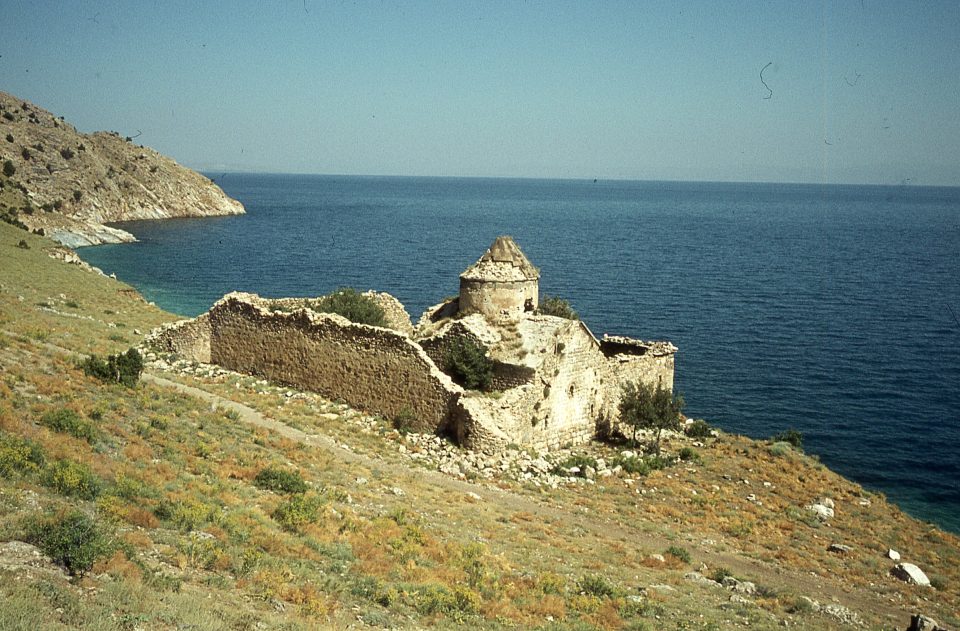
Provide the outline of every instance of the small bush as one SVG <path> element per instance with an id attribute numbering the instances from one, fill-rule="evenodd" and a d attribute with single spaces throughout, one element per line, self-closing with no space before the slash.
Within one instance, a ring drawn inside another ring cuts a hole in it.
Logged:
<path id="1" fill-rule="evenodd" d="M 597 462 L 595 458 L 580 454 L 575 454 L 570 456 L 562 462 L 557 464 L 552 468 L 551 472 L 556 475 L 567 476 L 571 475 L 569 469 L 576 467 L 580 470 L 575 475 L 581 477 L 586 477 L 586 467 L 597 468 Z"/>
<path id="2" fill-rule="evenodd" d="M 722 583 L 723 579 L 728 577 L 732 577 L 734 575 L 726 568 L 721 567 L 714 570 L 711 574 L 709 578 L 718 583 Z"/>
<path id="3" fill-rule="evenodd" d="M 447 350 L 444 356 L 444 369 L 454 380 L 465 388 L 473 390 L 489 390 L 493 376 L 493 364 L 486 354 L 487 350 L 483 345 L 468 338 L 457 338 Z"/>
<path id="4" fill-rule="evenodd" d="M 416 421 L 416 417 L 414 413 L 410 408 L 405 406 L 400 411 L 392 420 L 392 424 L 393 428 L 403 434 L 408 433 L 412 430 L 413 426 Z"/>
<path id="5" fill-rule="evenodd" d="M 3 174 L 7 177 L 12 177 L 16 172 L 16 168 L 14 164 L 10 160 L 6 160 L 3 165 Z"/>
<path id="6" fill-rule="evenodd" d="M 109 555 L 114 546 L 95 521 L 80 511 L 75 510 L 51 518 L 35 520 L 27 525 L 25 538 L 30 543 L 38 547 L 55 562 L 65 567 L 71 575 L 81 575 L 91 569 L 96 561 Z"/>
<path id="7" fill-rule="evenodd" d="M 282 493 L 292 494 L 297 493 L 303 493 L 307 491 L 308 486 L 298 471 L 269 466 L 258 473 L 255 477 L 253 481 L 256 486 L 261 489 Z"/>
<path id="8" fill-rule="evenodd" d="M 789 443 L 783 441 L 779 441 L 772 444 L 768 447 L 768 451 L 774 456 L 779 457 L 785 456 L 794 450 Z"/>
<path id="9" fill-rule="evenodd" d="M 111 355 L 105 360 L 93 354 L 82 363 L 82 367 L 85 373 L 106 382 L 117 382 L 131 388 L 135 386 L 143 371 L 143 361 L 138 349 L 132 348 L 125 352 L 115 355 Z"/>
<path id="10" fill-rule="evenodd" d="M 64 159 L 69 160 L 73 158 L 75 154 L 71 149 L 67 148 L 60 149 L 60 154 Z"/>
<path id="11" fill-rule="evenodd" d="M 30 247 L 26 240 L 20 240 L 17 245 L 18 248 L 27 250 L 31 248 Z"/>
<path id="12" fill-rule="evenodd" d="M 7 142 L 12 143 L 14 142 L 14 138 L 11 133 L 10 135 L 9 132 L 6 136 L 6 138 Z"/>
<path id="13" fill-rule="evenodd" d="M 32 154 L 28 148 L 24 147 L 21 152 L 21 157 L 22 155 L 23 160 L 28 161 L 32 158 Z"/>
<path id="14" fill-rule="evenodd" d="M 82 191 L 78 190 L 74 190 L 73 193 L 73 198 L 75 202 L 80 202 L 82 198 Z"/>
<path id="15" fill-rule="evenodd" d="M 627 457 L 617 456 L 610 461 L 613 466 L 621 466 L 624 472 L 637 475 L 646 475 L 650 473 L 651 469 L 643 458 L 636 456 L 631 456 Z"/>
<path id="16" fill-rule="evenodd" d="M 414 591 L 415 597 L 414 605 L 418 612 L 425 615 L 434 614 L 443 614 L 455 616 L 478 613 L 480 608 L 480 598 L 475 592 L 463 586 L 455 585 L 451 587 L 435 584 L 430 584 Z"/>
<path id="17" fill-rule="evenodd" d="M 697 438 L 707 438 L 712 436 L 711 429 L 709 425 L 703 420 L 696 420 L 686 426 L 685 431 L 687 436 Z"/>
<path id="18" fill-rule="evenodd" d="M 371 298 L 360 293 L 352 288 L 341 288 L 332 294 L 311 302 L 310 307 L 316 311 L 326 313 L 334 313 L 342 316 L 355 323 L 384 327 L 388 326 L 384 310 Z"/>
<path id="19" fill-rule="evenodd" d="M 40 471 L 44 465 L 45 459 L 42 447 L 30 441 L 21 439 L 4 433 L 0 433 L 0 477 L 9 478 L 15 475 L 29 475 Z"/>
<path id="20" fill-rule="evenodd" d="M 87 465 L 69 460 L 60 460 L 53 463 L 44 470 L 42 477 L 43 484 L 62 495 L 76 497 L 80 499 L 89 500 L 95 499 L 101 491 L 101 485 L 100 480 Z"/>
<path id="21" fill-rule="evenodd" d="M 679 546 L 670 546 L 664 553 L 670 555 L 685 563 L 691 563 L 691 556 L 689 552 L 684 548 Z"/>
<path id="22" fill-rule="evenodd" d="M 163 499 L 154 510 L 154 515 L 159 519 L 173 524 L 183 531 L 190 531 L 195 530 L 213 519 L 216 509 L 190 497 L 176 501 L 168 499 Z"/>
<path id="23" fill-rule="evenodd" d="M 96 438 L 96 429 L 92 423 L 88 420 L 83 418 L 73 410 L 68 408 L 58 408 L 60 409 L 51 410 L 43 414 L 40 419 L 41 424 L 55 431 L 68 434 L 88 441 L 92 443 Z"/>
<path id="24" fill-rule="evenodd" d="M 935 589 L 939 591 L 944 591 L 947 587 L 947 580 L 940 576 L 930 576 L 930 585 Z"/>
<path id="25" fill-rule="evenodd" d="M 615 586 L 606 580 L 603 576 L 597 575 L 584 575 L 577 582 L 577 586 L 580 592 L 600 598 L 614 598 L 617 594 L 617 590 Z"/>
<path id="26" fill-rule="evenodd" d="M 545 295 L 539 302 L 536 314 L 541 315 L 555 316 L 571 320 L 578 320 L 579 316 L 566 299 L 560 297 Z"/>
<path id="27" fill-rule="evenodd" d="M 275 509 L 270 516 L 284 529 L 293 532 L 298 532 L 304 525 L 317 521 L 320 510 L 325 503 L 321 496 L 310 494 L 299 494 L 293 496 Z"/>
<path id="28" fill-rule="evenodd" d="M 803 434 L 796 429 L 790 428 L 771 437 L 771 442 L 785 442 L 794 448 L 802 451 Z"/>
<path id="29" fill-rule="evenodd" d="M 678 456 L 681 461 L 690 462 L 701 462 L 701 458 L 698 452 L 694 449 L 690 447 L 684 447 L 679 450 Z"/>
<path id="30" fill-rule="evenodd" d="M 790 614 L 809 614 L 814 613 L 815 609 L 812 603 L 809 599 L 802 597 L 796 597 L 786 606 L 785 611 Z"/>

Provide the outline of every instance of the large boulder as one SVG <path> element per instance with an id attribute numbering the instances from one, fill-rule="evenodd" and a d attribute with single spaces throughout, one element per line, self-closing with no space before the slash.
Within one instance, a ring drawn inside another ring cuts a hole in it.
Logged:
<path id="1" fill-rule="evenodd" d="M 923 571 L 917 566 L 911 563 L 899 563 L 891 569 L 891 574 L 895 577 L 906 582 L 922 586 L 930 586 L 930 581 Z"/>

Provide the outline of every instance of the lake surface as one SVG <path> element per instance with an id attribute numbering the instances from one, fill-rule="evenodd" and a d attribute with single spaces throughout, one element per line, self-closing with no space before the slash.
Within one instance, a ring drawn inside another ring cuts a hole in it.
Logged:
<path id="1" fill-rule="evenodd" d="M 687 400 L 686 412 L 732 432 L 763 438 L 790 427 L 803 431 L 805 447 L 833 469 L 888 496 L 914 515 L 960 533 L 960 240 L 960 188 L 597 181 L 363 177 L 226 174 L 216 178 L 226 192 L 246 205 L 246 216 L 124 223 L 141 242 L 80 249 L 82 258 L 136 286 L 150 300 L 173 312 L 195 316 L 228 291 L 241 290 L 268 296 L 318 296 L 341 286 L 388 291 L 400 299 L 416 321 L 423 309 L 458 291 L 458 274 L 478 258 L 498 234 L 511 234 L 541 272 L 541 293 L 567 297 L 596 334 L 617 333 L 648 339 L 669 339 L 678 346 L 676 384 Z"/>

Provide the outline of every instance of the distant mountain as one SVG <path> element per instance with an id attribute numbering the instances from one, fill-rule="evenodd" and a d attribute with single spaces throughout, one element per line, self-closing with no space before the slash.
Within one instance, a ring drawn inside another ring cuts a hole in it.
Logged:
<path id="1" fill-rule="evenodd" d="M 43 109 L 0 91 L 0 184 L 9 192 L 17 192 L 23 203 L 18 207 L 10 207 L 10 195 L 0 196 L 1 214 L 72 247 L 135 240 L 131 234 L 103 224 L 127 220 L 232 215 L 245 213 L 242 203 L 230 198 L 210 179 L 149 148 L 135 144 L 135 138 L 123 138 L 115 132 L 80 133 L 73 126 Z"/>

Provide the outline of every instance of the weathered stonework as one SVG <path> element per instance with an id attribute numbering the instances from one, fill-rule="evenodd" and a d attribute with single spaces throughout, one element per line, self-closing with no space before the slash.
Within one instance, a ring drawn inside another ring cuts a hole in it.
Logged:
<path id="1" fill-rule="evenodd" d="M 449 434 L 468 449 L 499 450 L 511 443 L 541 450 L 585 442 L 600 434 L 618 430 L 618 405 L 623 385 L 630 381 L 657 382 L 672 390 L 676 347 L 666 342 L 645 342 L 623 337 L 596 338 L 583 322 L 532 313 L 528 306 L 537 304 L 536 290 L 539 274 L 509 237 L 500 237 L 481 259 L 460 278 L 473 293 L 428 309 L 414 330 L 403 306 L 390 295 L 367 292 L 386 310 L 391 328 L 355 324 L 335 314 L 319 314 L 306 307 L 305 299 L 267 300 L 251 294 L 229 293 L 200 318 L 170 325 L 150 338 L 157 349 L 303 388 L 349 403 L 353 407 L 393 418 L 400 414 L 413 419 L 411 429 Z M 465 338 L 484 346 L 494 366 L 493 393 L 465 391 L 442 371 L 450 344 Z"/>

